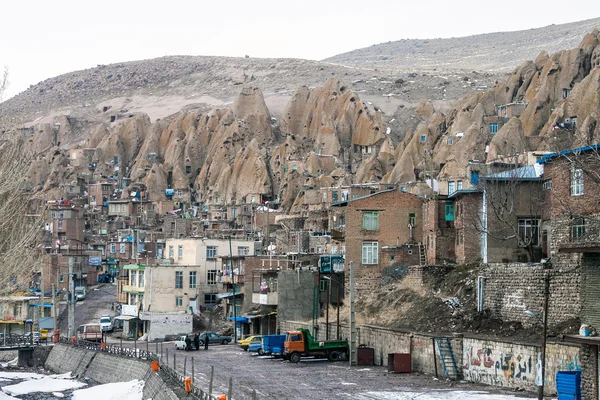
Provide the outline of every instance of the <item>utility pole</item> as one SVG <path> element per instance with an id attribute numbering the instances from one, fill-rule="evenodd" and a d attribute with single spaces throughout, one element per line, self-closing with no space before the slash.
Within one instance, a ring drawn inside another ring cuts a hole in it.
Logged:
<path id="1" fill-rule="evenodd" d="M 354 264 L 352 260 L 349 263 L 350 297 L 350 316 L 349 320 L 350 324 L 350 344 L 349 365 L 351 366 L 356 365 L 356 326 L 355 315 L 354 282 Z"/>
<path id="2" fill-rule="evenodd" d="M 546 359 L 546 351 L 547 329 L 548 322 L 547 318 L 548 312 L 549 292 L 550 282 L 550 277 L 548 272 L 545 272 L 544 279 L 544 309 L 542 317 L 543 329 L 542 337 L 541 354 L 541 378 L 538 384 L 538 400 L 543 400 L 544 396 L 545 365 Z"/>
<path id="3" fill-rule="evenodd" d="M 68 301 L 68 333 L 70 339 L 75 335 L 75 295 L 74 290 L 73 269 L 74 263 L 73 256 L 69 254 L 68 258 L 69 274 L 69 284 Z"/>
<path id="4" fill-rule="evenodd" d="M 45 291 L 44 282 L 44 264 L 42 261 L 41 276 L 41 312 L 40 317 L 45 317 L 45 300 L 44 289 Z"/>
<path id="5" fill-rule="evenodd" d="M 57 320 L 56 299 L 56 292 L 54 284 L 50 287 L 52 287 L 52 303 L 53 307 L 52 312 L 54 323 L 54 331 L 55 333 L 58 329 Z"/>
<path id="6" fill-rule="evenodd" d="M 330 272 L 328 281 L 327 290 L 326 311 L 326 340 L 329 340 L 329 307 L 331 295 L 331 287 L 332 281 L 331 276 L 331 272 Z M 331 265 L 330 263 L 330 267 L 331 269 Z"/>
<path id="7" fill-rule="evenodd" d="M 237 311 L 236 307 L 235 288 L 235 282 L 233 265 L 232 250 L 231 233 L 229 236 L 230 265 L 230 268 L 232 284 L 232 300 L 234 319 L 234 344 L 238 343 L 237 342 Z"/>

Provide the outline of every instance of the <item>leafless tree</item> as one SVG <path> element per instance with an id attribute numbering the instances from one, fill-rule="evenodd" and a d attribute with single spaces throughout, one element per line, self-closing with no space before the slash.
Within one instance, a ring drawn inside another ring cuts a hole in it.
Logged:
<path id="1" fill-rule="evenodd" d="M 482 201 L 484 205 L 480 207 L 465 207 L 462 211 L 465 228 L 474 230 L 480 233 L 485 233 L 488 237 L 501 243 L 503 242 L 523 248 L 527 252 L 528 261 L 534 261 L 540 257 L 541 233 L 541 223 L 544 209 L 543 200 L 542 183 L 533 166 L 510 169 L 502 172 L 494 173 L 482 178 L 479 185 L 482 193 Z"/>

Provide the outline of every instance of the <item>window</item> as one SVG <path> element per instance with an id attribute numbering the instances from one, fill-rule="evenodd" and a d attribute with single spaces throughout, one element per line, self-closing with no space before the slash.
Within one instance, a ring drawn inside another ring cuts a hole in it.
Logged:
<path id="1" fill-rule="evenodd" d="M 183 271 L 176 271 L 175 274 L 175 288 L 178 289 L 182 289 L 183 287 Z"/>
<path id="2" fill-rule="evenodd" d="M 183 254 L 183 247 L 184 246 L 180 245 L 178 247 L 178 258 L 182 258 Z"/>
<path id="3" fill-rule="evenodd" d="M 325 191 L 323 192 L 322 193 L 322 202 L 325 203 L 327 202 L 327 192 Z"/>
<path id="4" fill-rule="evenodd" d="M 534 247 L 539 247 L 540 243 L 540 235 L 539 237 L 540 229 L 540 219 L 527 218 L 529 219 L 518 219 L 518 224 L 519 246 L 526 247 L 530 245 Z"/>
<path id="5" fill-rule="evenodd" d="M 327 291 L 328 287 L 329 281 L 330 280 L 326 279 L 321 278 L 319 284 L 319 290 L 323 292 L 326 291 Z"/>
<path id="6" fill-rule="evenodd" d="M 144 279 L 145 274 L 144 271 L 139 271 L 138 274 L 138 287 L 144 287 L 145 284 Z"/>
<path id="7" fill-rule="evenodd" d="M 169 248 L 169 258 L 174 258 L 174 246 L 170 245 Z"/>
<path id="8" fill-rule="evenodd" d="M 425 135 L 421 135 L 420 137 L 420 141 L 421 143 L 425 143 L 426 142 L 427 136 Z"/>
<path id="9" fill-rule="evenodd" d="M 349 192 L 348 190 L 344 190 L 343 192 L 342 190 L 342 196 L 341 200 L 344 201 L 348 201 L 349 196 Z"/>
<path id="10" fill-rule="evenodd" d="M 571 231 L 572 240 L 574 241 L 578 241 L 582 240 L 585 234 L 585 221 L 583 217 L 577 217 L 573 219 Z"/>
<path id="11" fill-rule="evenodd" d="M 346 251 L 345 250 L 345 246 L 340 246 L 340 253 L 341 255 L 345 255 Z"/>
<path id="12" fill-rule="evenodd" d="M 217 276 L 217 270 L 208 270 L 207 273 L 207 283 L 210 284 L 216 284 Z"/>
<path id="13" fill-rule="evenodd" d="M 216 305 L 217 301 L 217 299 L 216 294 L 205 294 L 204 297 L 204 301 L 206 306 L 209 306 Z"/>
<path id="14" fill-rule="evenodd" d="M 449 138 L 447 140 L 447 145 L 452 145 L 453 143 L 453 139 Z"/>
<path id="15" fill-rule="evenodd" d="M 365 230 L 378 230 L 378 211 L 363 211 L 362 220 L 362 229 Z"/>
<path id="16" fill-rule="evenodd" d="M 338 191 L 332 191 L 332 202 L 337 202 L 338 200 Z"/>
<path id="17" fill-rule="evenodd" d="M 584 190 L 583 169 L 572 169 L 571 174 L 571 181 L 570 185 L 571 191 L 571 196 L 580 196 L 584 194 Z"/>
<path id="18" fill-rule="evenodd" d="M 247 246 L 238 246 L 237 250 L 237 254 L 240 256 L 245 256 L 249 255 L 249 247 Z"/>
<path id="19" fill-rule="evenodd" d="M 454 202 L 450 200 L 447 200 L 445 206 L 445 220 L 448 221 L 454 221 L 455 217 Z"/>
<path id="20" fill-rule="evenodd" d="M 362 242 L 362 264 L 378 264 L 378 242 Z"/>
<path id="21" fill-rule="evenodd" d="M 416 213 L 409 213 L 408 216 L 408 224 L 413 227 L 416 226 Z"/>
<path id="22" fill-rule="evenodd" d="M 330 249 L 330 254 L 337 254 L 338 249 L 337 246 L 331 246 Z"/>
<path id="23" fill-rule="evenodd" d="M 474 186 L 478 186 L 479 178 L 479 171 L 471 171 L 471 184 Z"/>
<path id="24" fill-rule="evenodd" d="M 463 186 L 463 184 L 462 180 L 458 180 L 456 183 L 457 187 L 457 191 L 458 191 L 462 190 Z"/>
<path id="25" fill-rule="evenodd" d="M 121 254 L 125 254 L 126 252 L 127 247 L 126 243 L 120 243 L 119 246 L 119 253 Z"/>
<path id="26" fill-rule="evenodd" d="M 183 305 L 183 298 L 181 297 L 175 297 L 175 306 L 178 307 L 182 307 Z"/>
<path id="27" fill-rule="evenodd" d="M 60 219 L 57 222 L 57 228 L 59 229 L 63 229 L 63 221 L 64 220 Z"/>
<path id="28" fill-rule="evenodd" d="M 453 193 L 456 191 L 455 186 L 456 188 L 455 183 L 454 181 L 449 181 L 448 184 L 448 195 L 454 194 Z"/>
<path id="29" fill-rule="evenodd" d="M 116 243 L 111 243 L 110 246 L 110 253 L 114 254 L 115 252 L 116 254 Z"/>
<path id="30" fill-rule="evenodd" d="M 571 92 L 571 89 L 569 88 L 563 88 L 563 99 L 564 99 L 568 98 Z"/>
<path id="31" fill-rule="evenodd" d="M 137 286 L 136 282 L 137 280 L 137 272 L 135 271 L 130 271 L 130 285 L 133 286 Z"/>
<path id="32" fill-rule="evenodd" d="M 543 190 L 551 191 L 552 189 L 552 180 L 548 180 L 543 183 Z"/>
<path id="33" fill-rule="evenodd" d="M 217 247 L 215 246 L 207 246 L 206 251 L 206 255 L 207 259 L 212 259 L 216 258 Z"/>
<path id="34" fill-rule="evenodd" d="M 492 135 L 496 134 L 498 131 L 498 123 L 496 122 L 493 122 L 489 123 L 489 134 Z"/>
<path id="35" fill-rule="evenodd" d="M 189 274 L 189 288 L 194 289 L 197 287 L 197 272 L 195 271 L 190 271 Z"/>

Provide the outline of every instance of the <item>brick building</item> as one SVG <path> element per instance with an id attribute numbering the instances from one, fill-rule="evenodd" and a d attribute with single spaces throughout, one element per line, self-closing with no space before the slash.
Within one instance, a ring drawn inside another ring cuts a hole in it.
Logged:
<path id="1" fill-rule="evenodd" d="M 334 206 L 345 208 L 345 244 L 346 248 L 345 269 L 347 274 L 350 261 L 354 263 L 355 278 L 357 294 L 370 292 L 379 286 L 383 269 L 397 263 L 405 265 L 419 263 L 419 259 L 417 255 L 421 248 L 423 231 L 422 220 L 422 198 L 401 190 L 391 189 L 355 199 L 338 203 Z"/>
<path id="2" fill-rule="evenodd" d="M 600 295 L 600 185 L 598 178 L 600 167 L 600 144 L 549 155 L 542 161 L 545 166 L 545 178 L 544 182 L 545 206 L 551 217 L 547 234 L 549 243 L 547 251 L 552 261 L 552 265 L 563 275 L 577 275 L 578 292 L 580 297 L 580 318 L 582 323 L 600 329 L 600 310 L 598 306 Z M 596 337 L 590 337 L 575 335 L 566 335 L 564 341 L 581 344 L 582 398 L 599 399 L 599 375 L 598 371 L 600 340 Z M 572 284 L 570 288 L 563 286 L 561 290 L 573 290 Z"/>

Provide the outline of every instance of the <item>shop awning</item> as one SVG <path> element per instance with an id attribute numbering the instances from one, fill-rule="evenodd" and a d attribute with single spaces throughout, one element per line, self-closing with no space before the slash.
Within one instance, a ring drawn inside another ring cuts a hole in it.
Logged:
<path id="1" fill-rule="evenodd" d="M 224 298 L 233 297 L 233 292 L 226 292 L 222 293 L 218 293 L 216 296 L 216 298 L 220 299 Z M 235 292 L 235 296 L 239 296 L 243 294 L 240 292 Z"/>
<path id="2" fill-rule="evenodd" d="M 246 318 L 238 316 L 239 317 L 229 317 L 230 322 L 231 321 L 234 321 L 234 318 L 236 322 L 247 323 L 249 323 L 249 320 Z"/>
<path id="3" fill-rule="evenodd" d="M 118 320 L 127 321 L 139 319 L 140 318 L 136 316 L 120 315 L 121 316 L 117 316 L 113 319 Z"/>

